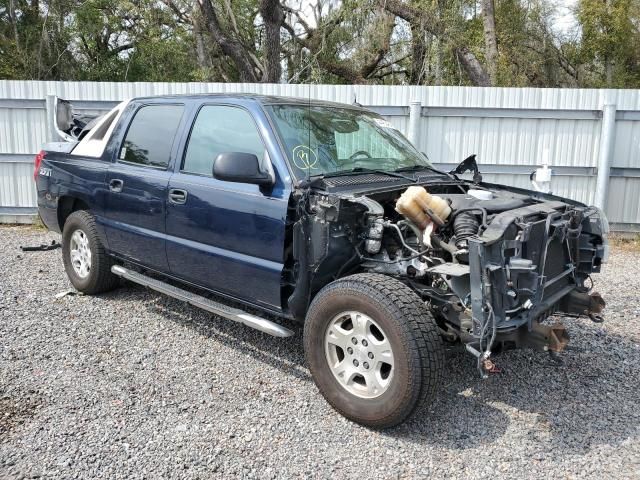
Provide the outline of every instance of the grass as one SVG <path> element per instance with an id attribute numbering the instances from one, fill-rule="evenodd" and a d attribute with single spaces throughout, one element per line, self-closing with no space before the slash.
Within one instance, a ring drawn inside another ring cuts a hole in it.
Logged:
<path id="1" fill-rule="evenodd" d="M 31 225 L 32 228 L 36 230 L 42 230 L 46 232 L 47 228 L 42 221 L 42 220 L 39 214 L 34 217 L 33 223 Z"/>
<path id="2" fill-rule="evenodd" d="M 0 223 L 0 227 L 23 228 L 27 230 L 32 230 L 41 232 L 45 232 L 48 230 L 42 221 L 39 215 L 34 215 L 30 223 Z"/>
<path id="3" fill-rule="evenodd" d="M 640 251 L 640 233 L 632 234 L 633 235 L 627 234 L 622 235 L 620 234 L 610 234 L 609 239 L 610 245 L 614 248 L 627 251 Z"/>

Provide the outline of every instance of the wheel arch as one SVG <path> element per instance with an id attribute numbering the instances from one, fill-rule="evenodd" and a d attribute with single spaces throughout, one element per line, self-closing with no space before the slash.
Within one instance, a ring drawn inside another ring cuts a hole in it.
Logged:
<path id="1" fill-rule="evenodd" d="M 80 210 L 90 211 L 90 208 L 87 202 L 79 197 L 69 195 L 67 196 L 62 196 L 58 201 L 57 215 L 58 223 L 61 232 L 63 231 L 64 225 L 68 217 L 74 212 Z"/>

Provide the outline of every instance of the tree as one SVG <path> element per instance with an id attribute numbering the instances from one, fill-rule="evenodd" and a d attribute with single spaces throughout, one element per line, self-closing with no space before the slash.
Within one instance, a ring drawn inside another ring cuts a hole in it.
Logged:
<path id="1" fill-rule="evenodd" d="M 640 6 L 638 2 L 633 0 L 579 0 L 577 15 L 582 31 L 582 39 L 579 49 L 579 59 L 582 64 L 586 74 L 596 86 L 620 87 L 640 84 Z"/>
<path id="2" fill-rule="evenodd" d="M 138 81 L 152 80 L 181 81 L 324 83 L 567 87 L 636 87 L 640 86 L 640 0 L 579 0 L 576 9 L 577 28 L 563 33 L 554 29 L 554 0 L 126 0 L 0 0 L 0 78 Z"/>
<path id="3" fill-rule="evenodd" d="M 264 71 L 261 79 L 266 82 L 276 83 L 280 81 L 282 73 L 281 64 L 281 30 L 284 20 L 284 10 L 279 0 L 260 0 L 260 11 L 265 27 L 265 32 L 263 45 L 264 55 Z"/>
<path id="4" fill-rule="evenodd" d="M 487 71 L 492 85 L 497 85 L 498 77 L 498 54 L 497 37 L 495 23 L 494 3 L 493 0 L 482 0 L 482 15 L 484 28 L 485 48 L 485 56 L 487 67 Z"/>
<path id="5" fill-rule="evenodd" d="M 384 61 L 391 51 L 391 38 L 394 27 L 393 19 L 384 10 L 356 2 L 344 1 L 339 8 L 329 9 L 324 13 L 322 7 L 316 11 L 316 27 L 311 27 L 299 10 L 285 8 L 290 18 L 283 24 L 290 36 L 292 42 L 306 52 L 304 69 L 324 70 L 336 78 L 348 83 L 363 84 L 374 78 L 380 78 L 384 69 L 391 65 Z"/>
<path id="6" fill-rule="evenodd" d="M 258 82 L 257 67 L 249 51 L 238 37 L 238 32 L 223 29 L 218 18 L 218 16 L 210 0 L 197 0 L 200 7 L 201 14 L 208 29 L 212 41 L 219 45 L 223 53 L 232 60 L 238 72 L 240 82 Z"/>
<path id="7" fill-rule="evenodd" d="M 149 80 L 187 80 L 195 68 L 189 54 L 191 43 L 190 34 L 177 24 L 172 14 L 160 3 L 150 0 L 141 0 L 136 3 L 101 0 L 64 0 L 46 1 L 9 0 L 0 4 L 0 71 L 8 71 L 13 78 L 47 79 L 114 80 L 144 79 Z"/>
<path id="8" fill-rule="evenodd" d="M 443 45 L 447 44 L 450 51 L 463 67 L 469 79 L 474 85 L 481 86 L 490 86 L 490 79 L 485 67 L 478 59 L 469 46 L 465 44 L 455 37 L 451 38 L 449 42 L 445 44 L 445 39 L 448 35 L 446 24 L 441 20 L 434 17 L 432 13 L 423 11 L 399 0 L 379 0 L 380 4 L 391 13 L 405 20 L 412 26 L 412 31 L 420 31 L 421 29 L 441 40 Z"/>

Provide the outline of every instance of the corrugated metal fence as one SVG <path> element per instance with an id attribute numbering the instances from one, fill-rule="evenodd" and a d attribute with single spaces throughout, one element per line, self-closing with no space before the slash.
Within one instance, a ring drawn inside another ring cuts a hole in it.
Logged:
<path id="1" fill-rule="evenodd" d="M 119 101 L 131 97 L 165 94 L 221 92 L 245 92 L 313 98 L 348 103 L 357 102 L 381 113 L 398 129 L 409 134 L 434 163 L 452 166 L 472 153 L 477 154 L 485 180 L 530 188 L 529 175 L 546 157 L 554 172 L 551 188 L 554 193 L 588 203 L 605 203 L 610 220 L 619 230 L 640 231 L 640 90 L 597 90 L 508 88 L 302 85 L 191 83 L 144 83 L 0 81 L 0 222 L 15 222 L 29 217 L 35 211 L 36 201 L 32 177 L 32 159 L 43 143 L 52 139 L 47 118 L 47 95 L 55 95 L 70 100 L 76 107 L 90 111 L 108 110 Z M 605 189 L 598 189 L 598 169 L 604 182 Z M 410 109 L 415 121 L 410 123 Z M 607 195 L 599 199 L 596 192 Z"/>

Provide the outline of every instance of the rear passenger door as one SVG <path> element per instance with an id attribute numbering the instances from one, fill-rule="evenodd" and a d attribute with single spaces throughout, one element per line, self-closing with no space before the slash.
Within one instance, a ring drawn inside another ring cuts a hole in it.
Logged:
<path id="1" fill-rule="evenodd" d="M 110 250 L 119 255 L 148 267 L 164 272 L 168 272 L 165 235 L 165 222 L 168 180 L 172 173 L 168 168 L 172 158 L 175 138 L 183 115 L 184 106 L 175 104 L 150 104 L 140 106 L 136 111 L 126 131 L 119 142 L 114 161 L 109 168 L 106 179 L 108 189 L 105 212 L 105 229 Z"/>
<path id="2" fill-rule="evenodd" d="M 222 152 L 241 152 L 255 154 L 262 162 L 265 172 L 273 168 L 264 139 L 252 114 L 241 106 L 208 104 L 201 106 L 192 125 L 180 167 L 170 179 L 167 213 L 167 255 L 172 275 L 205 288 L 272 309 L 280 309 L 281 276 L 283 266 L 285 222 L 289 192 L 282 178 L 287 174 L 275 168 L 275 185 L 270 187 L 223 181 L 212 177 L 213 160 Z"/>

